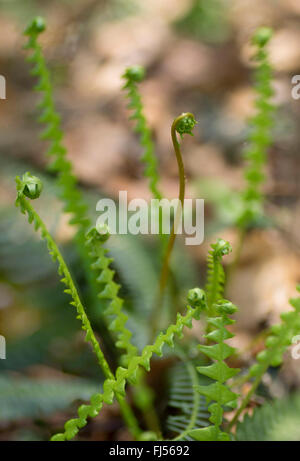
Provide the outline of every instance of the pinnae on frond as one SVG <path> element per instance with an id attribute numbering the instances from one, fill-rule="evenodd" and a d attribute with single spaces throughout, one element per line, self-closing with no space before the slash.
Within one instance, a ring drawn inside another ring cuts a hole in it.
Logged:
<path id="1" fill-rule="evenodd" d="M 242 229 L 247 229 L 263 216 L 263 204 L 264 200 L 263 191 L 263 187 L 265 180 L 265 173 L 264 171 L 267 159 L 267 153 L 272 141 L 272 129 L 274 121 L 273 116 L 275 108 L 271 101 L 274 94 L 272 86 L 272 68 L 269 62 L 269 57 L 266 47 L 272 36 L 272 29 L 266 27 L 262 27 L 255 32 L 252 40 L 253 44 L 256 48 L 256 52 L 254 59 L 257 63 L 257 67 L 255 73 L 255 83 L 254 87 L 257 95 L 255 104 L 256 110 L 256 114 L 250 119 L 249 123 L 251 128 L 248 140 L 247 146 L 244 152 L 244 157 L 247 162 L 244 174 L 246 185 L 242 195 L 243 209 L 237 221 L 237 225 Z"/>
<path id="2" fill-rule="evenodd" d="M 208 317 L 208 322 L 213 328 L 205 337 L 210 343 L 210 345 L 198 345 L 199 350 L 211 360 L 211 364 L 207 366 L 200 366 L 196 368 L 199 373 L 212 379 L 213 383 L 205 386 L 201 385 L 196 386 L 197 391 L 206 398 L 209 404 L 208 409 L 211 415 L 209 419 L 212 425 L 204 428 L 194 429 L 187 434 L 198 441 L 223 441 L 230 440 L 230 435 L 222 430 L 224 407 L 236 408 L 237 404 L 237 395 L 230 389 L 226 383 L 229 379 L 235 376 L 241 370 L 231 368 L 226 364 L 225 360 L 233 354 L 234 349 L 225 342 L 227 340 L 235 336 L 227 330 L 227 326 L 235 323 L 229 316 L 235 313 L 237 309 L 230 301 L 224 300 L 219 300 L 214 306 L 214 311 L 218 315 L 215 317 Z"/>
<path id="3" fill-rule="evenodd" d="M 126 365 L 131 360 L 129 359 L 137 354 L 137 348 L 131 342 L 131 338 L 132 334 L 126 326 L 128 317 L 122 310 L 124 301 L 118 295 L 120 287 L 114 280 L 114 276 L 115 272 L 109 267 L 113 260 L 107 257 L 108 250 L 103 247 L 103 243 L 109 238 L 109 232 L 107 227 L 100 234 L 96 228 L 92 228 L 86 235 L 86 245 L 89 251 L 89 254 L 93 262 L 91 266 L 92 270 L 99 272 L 97 282 L 100 287 L 100 293 L 97 295 L 102 299 L 108 300 L 110 304 L 105 308 L 104 317 L 109 328 L 116 336 L 116 347 L 125 350 L 126 355 L 121 358 L 122 363 Z"/>
<path id="4" fill-rule="evenodd" d="M 65 205 L 64 211 L 71 213 L 72 217 L 69 224 L 79 225 L 79 231 L 85 232 L 89 225 L 89 221 L 87 217 L 87 207 L 84 202 L 80 191 L 76 188 L 77 180 L 72 170 L 72 164 L 66 157 L 66 149 L 63 143 L 63 132 L 61 126 L 61 119 L 55 108 L 52 85 L 49 71 L 43 53 L 42 49 L 38 41 L 39 35 L 46 30 L 46 24 L 43 18 L 37 16 L 25 30 L 24 34 L 29 38 L 25 48 L 33 52 L 26 58 L 33 66 L 31 74 L 39 80 L 34 89 L 42 94 L 42 98 L 37 108 L 41 111 L 39 122 L 47 126 L 41 136 L 43 140 L 48 140 L 50 144 L 47 154 L 53 160 L 49 167 L 50 169 L 58 174 L 58 183 L 60 190 L 60 196 Z"/>
<path id="5" fill-rule="evenodd" d="M 99 365 L 103 372 L 107 380 L 113 380 L 114 376 L 96 338 L 89 320 L 79 297 L 76 287 L 69 270 L 55 242 L 48 231 L 44 223 L 27 198 L 36 199 L 40 195 L 42 188 L 42 184 L 39 178 L 33 176 L 29 173 L 25 173 L 22 178 L 16 176 L 17 193 L 16 206 L 18 206 L 23 214 L 27 214 L 29 223 L 33 223 L 35 230 L 40 231 L 42 239 L 46 241 L 49 253 L 53 260 L 58 262 L 58 273 L 61 278 L 61 282 L 66 286 L 65 293 L 71 296 L 72 300 L 70 304 L 75 307 L 77 314 L 77 319 L 81 321 L 81 326 L 85 333 L 85 340 L 91 344 Z M 140 432 L 136 418 L 129 405 L 126 401 L 124 396 L 116 392 L 116 397 L 120 406 L 123 417 L 126 422 L 129 429 L 136 438 Z M 92 403 L 87 416 L 96 416 L 101 408 L 98 398 L 95 398 Z M 73 436 L 77 434 L 73 431 Z"/>
<path id="6" fill-rule="evenodd" d="M 129 100 L 128 108 L 134 111 L 130 118 L 136 121 L 135 131 L 140 135 L 140 142 L 143 149 L 142 161 L 145 165 L 144 175 L 149 179 L 149 187 L 152 194 L 153 198 L 160 200 L 162 195 L 158 187 L 159 178 L 158 169 L 158 164 L 154 146 L 152 139 L 151 132 L 148 126 L 144 112 L 142 101 L 138 88 L 138 84 L 145 78 L 145 69 L 141 66 L 136 65 L 126 69 L 122 77 L 126 81 L 123 87 L 127 92 L 127 96 Z"/>
<path id="7" fill-rule="evenodd" d="M 289 346 L 292 344 L 292 338 L 300 334 L 300 297 L 290 299 L 290 303 L 293 308 L 293 310 L 281 314 L 281 323 L 272 326 L 271 329 L 270 334 L 265 342 L 265 349 L 258 353 L 256 357 L 256 363 L 250 368 L 249 373 L 244 376 L 242 382 L 245 382 L 253 379 L 252 385 L 247 394 L 244 398 L 229 426 L 230 428 L 234 426 L 242 413 L 247 406 L 251 398 L 261 381 L 264 374 L 270 366 L 274 367 L 278 367 L 282 362 L 284 354 Z M 300 286 L 297 288 L 300 293 Z"/>
<path id="8" fill-rule="evenodd" d="M 36 177 L 27 172 L 23 175 L 22 179 L 17 176 L 16 179 L 17 195 L 16 204 L 20 209 L 23 214 L 27 214 L 29 223 L 33 223 L 34 227 L 36 231 L 40 230 L 42 238 L 46 241 L 49 252 L 53 260 L 58 262 L 58 273 L 61 278 L 61 282 L 66 286 L 64 292 L 70 295 L 72 299 L 71 304 L 76 308 L 77 314 L 77 318 L 82 322 L 82 328 L 86 333 L 85 339 L 91 343 L 98 360 L 98 362 L 104 373 L 108 377 L 112 376 L 111 372 L 97 340 L 95 336 L 84 308 L 81 302 L 76 288 L 67 266 L 57 246 L 47 229 L 46 226 L 27 198 L 34 199 L 39 198 L 42 188 L 42 182 Z"/>
<path id="9" fill-rule="evenodd" d="M 163 348 L 166 344 L 173 348 L 175 336 L 182 338 L 184 327 L 191 328 L 193 318 L 199 319 L 200 314 L 204 307 L 205 296 L 202 290 L 194 288 L 195 292 L 190 292 L 185 316 L 178 312 L 176 323 L 170 325 L 165 332 L 159 332 L 153 345 L 146 345 L 140 355 L 133 356 L 126 367 L 119 366 L 116 371 L 114 379 L 106 379 L 103 385 L 103 393 L 93 395 L 89 405 L 82 405 L 78 410 L 78 417 L 67 422 L 64 427 L 64 433 L 56 434 L 51 440 L 69 440 L 75 437 L 79 430 L 86 425 L 88 416 L 96 416 L 102 407 L 103 403 L 112 404 L 115 395 L 117 395 L 125 397 L 125 387 L 127 382 L 134 385 L 138 382 L 138 372 L 141 366 L 147 371 L 149 371 L 151 358 L 155 354 L 161 357 L 163 354 Z M 152 440 L 156 439 L 155 434 L 151 433 Z"/>
<path id="10" fill-rule="evenodd" d="M 232 250 L 230 243 L 222 239 L 218 239 L 216 243 L 211 245 L 211 249 L 208 254 L 207 263 L 207 280 L 205 289 L 207 296 L 207 303 L 210 314 L 214 312 L 213 306 L 218 300 L 222 298 L 224 290 L 225 276 L 224 270 L 222 264 L 222 260 L 223 256 L 228 255 Z"/>

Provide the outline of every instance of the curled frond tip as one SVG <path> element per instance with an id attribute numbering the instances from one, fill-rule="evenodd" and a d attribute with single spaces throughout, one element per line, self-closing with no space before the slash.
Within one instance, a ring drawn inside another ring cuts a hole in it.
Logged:
<path id="1" fill-rule="evenodd" d="M 133 65 L 135 66 L 128 67 L 125 71 L 122 77 L 127 80 L 129 81 L 136 82 L 141 82 L 145 77 L 145 70 L 143 66 L 137 65 Z"/>
<path id="2" fill-rule="evenodd" d="M 43 32 L 46 28 L 46 23 L 43 17 L 38 16 L 33 19 L 33 20 L 25 30 L 24 34 L 27 35 L 37 35 Z"/>
<path id="3" fill-rule="evenodd" d="M 34 199 L 39 198 L 43 188 L 43 185 L 41 181 L 38 177 L 32 175 L 28 172 L 27 172 L 22 176 L 22 180 L 21 178 L 17 176 L 16 178 L 16 182 L 17 186 L 18 196 L 23 195 L 31 199 Z"/>
<path id="4" fill-rule="evenodd" d="M 272 37 L 273 33 L 273 31 L 271 28 L 267 27 L 260 27 L 255 33 L 253 37 L 253 42 L 254 44 L 260 46 L 258 47 L 263 47 L 269 42 Z"/>
<path id="5" fill-rule="evenodd" d="M 195 126 L 197 123 L 193 114 L 189 113 L 183 113 L 183 114 L 176 119 L 175 119 L 174 123 L 175 131 L 179 133 L 182 138 L 184 134 L 188 134 L 193 135 L 192 131 Z"/>

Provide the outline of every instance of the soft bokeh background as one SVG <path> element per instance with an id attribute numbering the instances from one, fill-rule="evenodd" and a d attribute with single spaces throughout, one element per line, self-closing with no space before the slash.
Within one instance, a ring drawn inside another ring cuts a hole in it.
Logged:
<path id="1" fill-rule="evenodd" d="M 231 281 L 227 294 L 240 308 L 235 343 L 241 350 L 240 364 L 247 364 L 262 345 L 258 335 L 262 329 L 277 320 L 281 311 L 288 309 L 288 299 L 295 294 L 295 288 L 300 279 L 300 212 L 300 102 L 291 98 L 291 77 L 300 73 L 300 4 L 297 0 L 44 0 L 1 0 L 0 5 L 0 72 L 7 80 L 7 100 L 0 100 L 0 333 L 7 338 L 7 360 L 0 360 L 0 440 L 45 440 L 73 414 L 79 401 L 86 399 L 97 389 L 101 380 L 92 354 L 85 343 L 67 299 L 62 293 L 54 267 L 38 237 L 13 206 L 15 197 L 14 176 L 29 170 L 42 176 L 46 192 L 36 205 L 62 249 L 80 286 L 81 270 L 71 241 L 73 233 L 57 199 L 54 179 L 46 170 L 45 143 L 38 138 L 41 128 L 36 121 L 38 95 L 32 91 L 34 83 L 25 60 L 23 29 L 36 14 L 45 16 L 49 27 L 41 39 L 53 77 L 57 107 L 62 115 L 66 144 L 81 186 L 95 214 L 96 201 L 103 196 L 118 197 L 118 190 L 127 190 L 129 198 L 149 198 L 147 183 L 143 177 L 138 139 L 133 133 L 120 78 L 126 66 L 140 63 L 146 67 L 147 79 L 141 85 L 145 111 L 153 131 L 165 197 L 176 197 L 178 185 L 176 164 L 171 147 L 169 130 L 173 118 L 183 111 L 193 112 L 198 120 L 194 138 L 185 139 L 183 149 L 188 180 L 187 195 L 206 199 L 206 237 L 203 246 L 178 251 L 175 257 L 175 275 L 179 286 L 178 301 L 183 304 L 187 289 L 195 285 L 203 285 L 205 278 L 205 259 L 209 243 L 218 236 L 228 239 L 234 247 L 236 234 L 232 227 L 235 210 L 234 192 L 243 188 L 242 153 L 247 131 L 247 120 L 253 112 L 252 70 L 250 38 L 257 26 L 274 26 L 275 34 L 269 49 L 275 72 L 275 101 L 278 106 L 274 135 L 275 141 L 269 153 L 266 190 L 268 212 L 276 226 L 253 231 L 246 239 L 239 269 Z M 112 239 L 111 246 L 117 272 L 131 317 L 131 325 L 136 343 L 141 347 L 147 339 L 146 322 L 157 283 L 159 263 L 152 250 L 153 240 L 125 237 Z M 84 439 L 128 438 L 115 406 L 103 410 L 81 435 Z M 284 367 L 268 389 L 269 395 L 281 397 L 300 385 L 300 364 L 288 355 Z M 97 312 L 89 312 L 96 329 L 101 332 Z M 109 355 L 109 342 L 104 341 Z"/>

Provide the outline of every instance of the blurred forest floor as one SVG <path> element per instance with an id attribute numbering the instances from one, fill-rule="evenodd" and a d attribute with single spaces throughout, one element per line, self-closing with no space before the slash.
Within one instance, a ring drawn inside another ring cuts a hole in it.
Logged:
<path id="1" fill-rule="evenodd" d="M 174 118 L 182 112 L 193 112 L 199 122 L 193 138 L 185 139 L 183 149 L 187 175 L 187 196 L 204 198 L 206 202 L 206 238 L 203 246 L 187 250 L 197 271 L 194 275 L 196 284 L 203 283 L 205 262 L 209 243 L 219 235 L 235 245 L 236 235 L 231 227 L 235 204 L 231 202 L 231 191 L 242 189 L 243 149 L 247 132 L 247 121 L 253 112 L 252 62 L 249 41 L 256 27 L 263 25 L 272 26 L 276 32 L 269 49 L 274 73 L 275 102 L 278 107 L 274 132 L 275 141 L 269 153 L 266 190 L 268 212 L 278 224 L 277 229 L 272 228 L 253 231 L 245 243 L 239 270 L 231 281 L 227 295 L 240 307 L 235 345 L 243 351 L 240 360 L 246 362 L 262 347 L 260 338 L 253 343 L 262 328 L 278 320 L 279 313 L 289 308 L 288 299 L 295 294 L 295 288 L 300 279 L 300 180 L 300 102 L 291 98 L 291 77 L 300 73 L 300 5 L 298 0 L 148 0 L 68 0 L 37 1 L 1 0 L 0 5 L 0 70 L 7 80 L 7 99 L 0 101 L 0 206 L 2 211 L 0 245 L 0 332 L 22 350 L 25 339 L 39 332 L 43 313 L 31 306 L 38 302 L 26 287 L 37 287 L 38 280 L 25 277 L 31 254 L 9 254 L 7 241 L 21 243 L 11 211 L 15 197 L 14 176 L 28 170 L 43 173 L 51 185 L 52 177 L 46 174 L 45 143 L 39 139 L 41 128 L 37 125 L 35 104 L 38 100 L 25 58 L 23 29 L 36 13 L 47 18 L 48 27 L 41 39 L 54 81 L 57 106 L 62 116 L 66 146 L 82 188 L 96 200 L 102 196 L 117 197 L 119 190 L 128 190 L 128 198 L 150 198 L 140 161 L 140 147 L 128 117 L 121 76 L 127 66 L 137 64 L 145 66 L 148 78 L 140 85 L 146 114 L 153 132 L 165 197 L 176 198 L 178 186 L 177 168 L 170 142 L 170 126 Z M 97 376 L 90 373 L 92 358 L 82 351 L 74 325 L 72 346 L 65 340 L 53 351 L 46 340 L 55 330 L 54 324 L 36 342 L 45 341 L 45 350 L 34 355 L 36 344 L 28 346 L 32 358 L 5 364 L 0 389 L 11 376 L 22 376 L 32 380 L 53 377 L 56 383 L 76 375 L 88 378 L 86 385 L 74 382 L 74 391 L 57 406 L 58 410 L 72 402 L 78 386 L 85 390 L 77 398 L 87 398 Z M 17 416 L 10 413 L 0 415 L 0 439 L 36 438 L 47 439 L 49 430 L 39 415 L 39 408 L 46 410 L 40 402 L 36 418 L 29 411 Z M 124 437 L 116 409 L 112 407 L 104 410 L 90 428 L 86 438 L 102 439 L 107 431 L 120 439 Z M 289 389 L 300 385 L 300 364 L 288 358 L 272 391 L 274 395 L 282 395 Z M 68 248 L 72 233 L 65 219 L 51 209 L 47 220 L 54 226 L 56 238 Z M 37 273 L 43 267 L 40 290 L 50 294 L 57 281 L 49 276 L 49 266 L 37 261 Z M 58 411 L 47 424 L 60 426 L 66 415 Z M 27 239 L 30 231 L 22 229 L 23 244 Z M 54 210 L 59 210 L 59 205 L 53 201 Z M 76 362 L 77 351 L 82 360 Z"/>

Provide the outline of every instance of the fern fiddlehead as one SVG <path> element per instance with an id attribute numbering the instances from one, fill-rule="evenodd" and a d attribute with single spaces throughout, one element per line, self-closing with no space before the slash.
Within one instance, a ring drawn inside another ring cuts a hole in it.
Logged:
<path id="1" fill-rule="evenodd" d="M 162 197 L 157 185 L 159 181 L 158 166 L 157 158 L 154 152 L 154 147 L 150 131 L 144 114 L 142 101 L 138 89 L 138 84 L 145 78 L 145 69 L 141 66 L 134 66 L 127 68 L 122 77 L 126 82 L 122 88 L 127 91 L 127 96 L 129 100 L 128 108 L 134 111 L 130 118 L 136 121 L 135 131 L 140 135 L 140 141 L 144 152 L 141 158 L 145 165 L 144 175 L 149 179 L 149 187 L 154 198 L 160 200 Z"/>
<path id="2" fill-rule="evenodd" d="M 203 310 L 205 296 L 203 291 L 197 288 L 189 292 L 187 310 L 184 316 L 178 313 L 176 323 L 169 326 L 164 334 L 162 331 L 157 337 L 153 345 L 147 345 L 140 355 L 131 358 L 130 362 L 126 368 L 120 366 L 116 371 L 115 377 L 111 379 L 106 379 L 103 385 L 103 393 L 95 394 L 92 396 L 89 405 L 82 405 L 78 410 L 78 417 L 67 422 L 64 427 L 65 431 L 52 437 L 52 440 L 69 440 L 75 437 L 79 430 L 86 425 L 88 416 L 96 416 L 102 408 L 104 402 L 111 405 L 115 395 L 118 394 L 124 396 L 126 383 L 136 384 L 138 379 L 138 372 L 141 366 L 148 372 L 150 369 L 150 361 L 154 353 L 155 354 L 162 357 L 164 344 L 174 347 L 174 336 L 183 337 L 183 327 L 192 328 L 192 318 L 199 319 L 200 311 Z"/>
<path id="3" fill-rule="evenodd" d="M 183 213 L 185 193 L 185 183 L 186 179 L 185 174 L 184 165 L 182 157 L 180 145 L 177 138 L 177 133 L 179 134 L 182 140 L 184 133 L 193 136 L 192 131 L 196 124 L 197 123 L 193 114 L 189 113 L 183 113 L 173 121 L 171 129 L 171 136 L 178 167 L 179 179 L 179 194 L 178 199 L 181 205 L 182 211 Z M 181 215 L 179 208 L 177 211 L 172 229 L 163 263 L 160 282 L 160 292 L 163 292 L 167 280 L 169 267 L 169 262 L 176 238 L 176 233 L 178 222 L 181 217 Z"/>
<path id="4" fill-rule="evenodd" d="M 94 352 L 97 358 L 98 363 L 104 374 L 107 379 L 115 379 L 113 375 L 96 338 L 84 308 L 81 302 L 76 288 L 67 266 L 56 244 L 49 233 L 44 223 L 25 196 L 31 199 L 35 199 L 39 197 L 42 189 L 42 184 L 39 178 L 33 176 L 29 173 L 25 173 L 22 178 L 16 176 L 17 193 L 16 206 L 18 206 L 23 214 L 27 214 L 29 223 L 33 223 L 35 231 L 40 231 L 42 239 L 46 241 L 49 253 L 54 261 L 58 261 L 58 273 L 61 278 L 61 282 L 66 286 L 65 293 L 70 295 L 73 300 L 69 303 L 76 308 L 77 314 L 77 318 L 81 321 L 82 327 L 86 334 L 84 339 L 91 343 Z M 134 415 L 130 407 L 123 396 L 116 392 L 116 397 L 120 406 L 124 419 L 132 433 L 137 438 L 141 432 Z M 89 416 L 95 415 L 95 408 L 89 412 Z"/>
<path id="5" fill-rule="evenodd" d="M 257 362 L 250 368 L 249 372 L 245 377 L 243 381 L 254 380 L 250 389 L 244 398 L 240 406 L 230 424 L 229 427 L 233 427 L 238 420 L 240 416 L 247 406 L 252 396 L 260 383 L 263 376 L 270 366 L 277 367 L 282 363 L 284 353 L 291 344 L 293 337 L 299 334 L 300 330 L 300 297 L 289 300 L 293 310 L 281 314 L 282 323 L 271 326 L 271 334 L 266 340 L 265 344 L 266 348 L 258 354 L 256 358 Z M 300 286 L 297 288 L 300 293 Z"/>
<path id="6" fill-rule="evenodd" d="M 208 268 L 207 273 L 207 281 L 205 289 L 207 296 L 207 301 L 208 311 L 211 316 L 214 311 L 213 305 L 220 299 L 221 299 L 224 291 L 225 275 L 223 267 L 221 263 L 222 257 L 229 254 L 232 250 L 231 245 L 226 241 L 222 239 L 218 239 L 216 243 L 211 245 L 211 249 L 208 254 L 207 265 Z"/>
<path id="7" fill-rule="evenodd" d="M 50 144 L 47 154 L 53 161 L 50 165 L 50 169 L 58 174 L 58 183 L 60 190 L 61 198 L 65 204 L 64 211 L 72 214 L 72 218 L 70 224 L 78 225 L 81 230 L 87 230 L 89 223 L 87 216 L 87 209 L 80 192 L 76 187 L 77 180 L 73 173 L 71 164 L 66 157 L 66 149 L 63 143 L 63 132 L 61 128 L 61 119 L 55 108 L 53 93 L 53 88 L 51 82 L 50 75 L 43 53 L 42 49 L 38 41 L 39 36 L 47 28 L 44 19 L 40 17 L 36 17 L 25 31 L 28 41 L 25 48 L 33 52 L 26 58 L 33 66 L 31 74 L 38 78 L 38 83 L 35 87 L 35 90 L 42 93 L 42 99 L 38 106 L 41 114 L 39 119 L 40 123 L 47 125 L 41 136 L 43 140 L 48 140 Z"/>
<path id="8" fill-rule="evenodd" d="M 236 375 L 240 370 L 231 368 L 226 364 L 225 360 L 233 354 L 234 349 L 224 342 L 234 336 L 227 330 L 227 326 L 235 323 L 229 316 L 236 312 L 237 308 L 231 302 L 224 300 L 219 300 L 214 307 L 217 317 L 208 317 L 208 323 L 215 329 L 204 336 L 210 341 L 216 343 L 212 345 L 202 345 L 198 346 L 200 351 L 213 361 L 211 365 L 196 367 L 199 373 L 212 379 L 214 382 L 206 386 L 202 386 L 198 385 L 196 388 L 200 394 L 207 398 L 208 403 L 213 402 L 207 407 L 211 415 L 209 420 L 214 424 L 204 428 L 194 429 L 187 434 L 198 441 L 209 441 L 230 440 L 230 435 L 221 430 L 223 419 L 224 406 L 235 408 L 237 405 L 237 395 L 229 389 L 225 382 Z"/>

